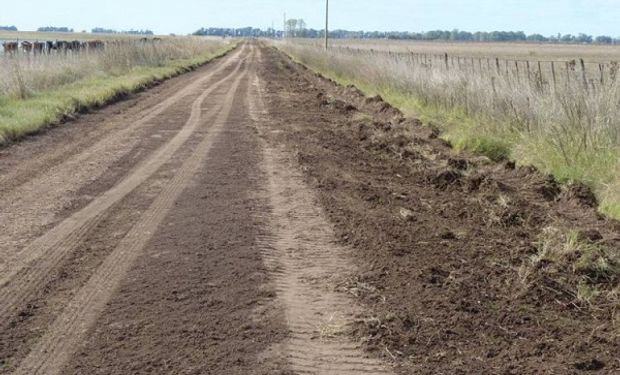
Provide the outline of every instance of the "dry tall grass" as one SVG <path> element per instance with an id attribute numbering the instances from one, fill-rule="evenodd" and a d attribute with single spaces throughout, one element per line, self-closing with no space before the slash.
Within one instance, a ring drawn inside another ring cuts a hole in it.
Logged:
<path id="1" fill-rule="evenodd" d="M 194 38 L 171 38 L 156 42 L 150 42 L 144 43 L 137 40 L 125 39 L 117 43 L 109 43 L 104 50 L 91 52 L 60 52 L 47 55 L 18 54 L 14 56 L 0 55 L 0 96 L 26 98 L 33 93 L 49 90 L 90 77 L 107 75 L 118 76 L 126 73 L 137 67 L 161 67 L 173 60 L 182 59 L 187 59 L 213 52 L 222 47 L 222 43 L 217 41 Z"/>
<path id="2" fill-rule="evenodd" d="M 612 216 L 620 217 L 620 85 L 615 75 L 593 88 L 585 89 L 578 71 L 569 79 L 563 79 L 554 85 L 542 76 L 527 80 L 512 74 L 498 74 L 495 69 L 481 70 L 447 68 L 439 64 L 420 64 L 392 55 L 372 53 L 362 54 L 339 48 L 326 52 L 313 44 L 288 42 L 278 45 L 299 61 L 343 83 L 354 83 L 370 94 L 380 94 L 405 111 L 439 123 L 445 130 L 446 137 L 458 148 L 479 151 L 495 159 L 510 157 L 524 164 L 532 164 L 564 181 L 581 181 L 594 187 L 602 201 L 602 209 Z"/>
<path id="3" fill-rule="evenodd" d="M 29 55 L 21 54 L 0 56 L 0 145 L 7 142 L 37 131 L 41 128 L 61 121 L 78 111 L 107 103 L 122 94 L 130 93 L 145 87 L 154 81 L 171 77 L 189 68 L 206 62 L 225 51 L 233 48 L 237 44 L 219 40 L 189 37 L 187 38 L 167 38 L 158 42 L 142 43 L 135 39 L 124 38 L 121 42 L 108 44 L 104 50 L 74 53 L 56 53 L 48 55 Z"/>

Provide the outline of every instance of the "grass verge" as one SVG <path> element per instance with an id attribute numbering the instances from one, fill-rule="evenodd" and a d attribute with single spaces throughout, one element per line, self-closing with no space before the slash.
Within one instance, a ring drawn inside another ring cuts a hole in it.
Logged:
<path id="1" fill-rule="evenodd" d="M 163 66 L 151 67 L 142 66 L 136 67 L 125 73 L 118 75 L 101 72 L 96 75 L 50 90 L 34 93 L 25 99 L 4 96 L 0 96 L 0 145 L 3 145 L 39 131 L 46 127 L 58 124 L 76 114 L 92 108 L 96 108 L 115 101 L 129 94 L 141 91 L 155 83 L 194 69 L 228 53 L 235 48 L 237 44 L 230 44 L 214 52 L 205 53 L 194 58 L 171 60 Z"/>

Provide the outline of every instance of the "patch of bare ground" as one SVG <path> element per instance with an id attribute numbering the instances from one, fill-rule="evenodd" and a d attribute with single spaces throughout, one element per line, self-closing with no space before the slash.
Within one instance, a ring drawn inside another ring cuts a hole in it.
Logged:
<path id="1" fill-rule="evenodd" d="M 461 374 L 484 373 L 519 374 L 575 374 L 591 371 L 609 374 L 620 372 L 620 321 L 618 295 L 619 279 L 620 223 L 599 216 L 591 192 L 580 186 L 559 186 L 553 179 L 533 169 L 508 163 L 496 164 L 477 156 L 455 153 L 434 130 L 402 115 L 379 98 L 365 99 L 355 87 L 343 88 L 310 72 L 271 48 L 262 50 L 269 64 L 261 64 L 260 77 L 266 84 L 265 100 L 272 119 L 270 137 L 288 146 L 305 172 L 305 181 L 316 189 L 320 203 L 334 226 L 339 243 L 353 248 L 357 272 L 338 287 L 356 297 L 370 312 L 357 323 L 354 333 L 374 356 L 393 362 L 403 374 Z"/>
<path id="2" fill-rule="evenodd" d="M 355 321 L 363 316 L 363 312 L 354 302 L 351 296 L 337 289 L 345 276 L 350 275 L 354 269 L 349 248 L 336 244 L 333 230 L 313 191 L 303 180 L 303 174 L 292 153 L 282 144 L 273 141 L 270 135 L 274 119 L 266 109 L 263 96 L 264 84 L 256 74 L 253 81 L 252 89 L 248 91 L 248 106 L 253 126 L 262 142 L 262 154 L 260 168 L 266 179 L 264 186 L 256 193 L 269 203 L 269 210 L 262 214 L 270 230 L 259 241 L 265 264 L 272 274 L 277 301 L 284 311 L 284 319 L 289 333 L 286 339 L 269 348 L 266 355 L 277 362 L 286 363 L 295 374 L 378 374 L 387 374 L 391 373 L 382 361 L 370 357 L 365 353 L 359 340 L 352 340 L 349 334 Z M 270 65 L 273 61 L 260 59 L 258 66 Z"/>

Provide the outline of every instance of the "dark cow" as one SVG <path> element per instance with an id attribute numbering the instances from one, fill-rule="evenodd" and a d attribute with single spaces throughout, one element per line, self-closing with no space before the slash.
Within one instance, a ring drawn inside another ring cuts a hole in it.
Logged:
<path id="1" fill-rule="evenodd" d="M 40 54 L 44 53 L 46 45 L 46 43 L 37 41 L 33 43 L 33 50 L 35 54 Z"/>
<path id="2" fill-rule="evenodd" d="M 56 41 L 55 44 L 55 49 L 59 51 L 63 51 L 65 52 L 71 48 L 71 43 L 66 41 Z"/>
<path id="3" fill-rule="evenodd" d="M 52 41 L 46 41 L 45 43 L 46 47 L 45 49 L 48 54 L 52 52 L 52 51 L 57 49 L 57 48 L 56 44 Z"/>
<path id="4" fill-rule="evenodd" d="M 86 47 L 88 51 L 93 51 L 105 49 L 104 48 L 105 45 L 103 41 L 99 40 L 92 40 L 94 41 L 90 41 L 86 42 Z"/>
<path id="5" fill-rule="evenodd" d="M 75 40 L 71 42 L 69 42 L 69 49 L 74 51 L 78 51 L 81 49 L 82 45 L 83 44 L 79 41 Z"/>
<path id="6" fill-rule="evenodd" d="M 18 50 L 18 43 L 16 42 L 4 42 L 3 45 L 4 52 L 8 54 L 13 54 L 17 52 Z"/>
<path id="7" fill-rule="evenodd" d="M 22 49 L 24 52 L 24 53 L 28 53 L 32 52 L 33 48 L 33 43 L 26 41 L 24 41 L 21 43 Z"/>

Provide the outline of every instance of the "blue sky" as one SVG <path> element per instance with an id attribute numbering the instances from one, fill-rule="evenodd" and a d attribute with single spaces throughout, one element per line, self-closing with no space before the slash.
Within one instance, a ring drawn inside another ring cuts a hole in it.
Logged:
<path id="1" fill-rule="evenodd" d="M 459 29 L 468 31 L 521 30 L 530 33 L 555 34 L 559 32 L 576 34 L 582 32 L 590 34 L 620 36 L 620 0 L 418 0 L 331 0 L 332 28 L 341 28 L 353 30 L 376 30 L 425 31 L 433 29 Z M 1 0 L 0 9 L 0 25 L 15 25 L 22 30 L 33 30 L 40 26 L 68 26 L 79 30 L 103 27 L 119 29 L 138 28 L 148 28 L 160 33 L 189 33 L 203 26 L 223 26 L 240 27 L 245 26 L 270 27 L 273 21 L 277 27 L 281 25 L 284 11 L 291 18 L 304 18 L 309 26 L 319 29 L 323 27 L 324 0 L 140 0 L 29 0 L 25 1 Z"/>

